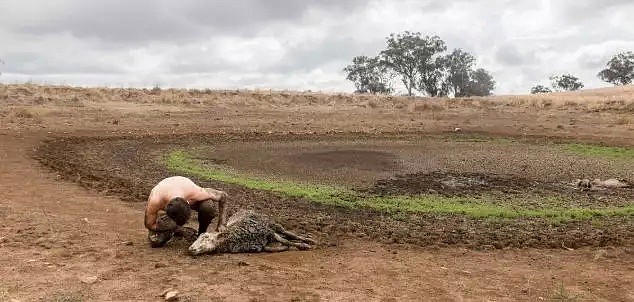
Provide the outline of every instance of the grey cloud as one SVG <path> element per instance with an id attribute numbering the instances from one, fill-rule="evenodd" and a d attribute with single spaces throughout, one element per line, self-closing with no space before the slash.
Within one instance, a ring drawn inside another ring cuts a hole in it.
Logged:
<path id="1" fill-rule="evenodd" d="M 332 14 L 349 13 L 366 2 L 358 0 L 344 1 L 325 0 L 312 2 L 288 0 L 255 1 L 241 0 L 196 1 L 192 0 L 175 1 L 159 0 L 138 0 L 134 1 L 113 0 L 109 1 L 74 1 L 70 7 L 59 14 L 51 15 L 41 21 L 27 24 L 13 24 L 20 32 L 36 35 L 69 32 L 78 38 L 96 38 L 107 42 L 122 43 L 141 43 L 149 41 L 160 41 L 179 42 L 205 39 L 213 35 L 222 34 L 254 35 L 264 27 L 275 22 L 297 23 L 308 9 L 321 9 Z"/>
<path id="2" fill-rule="evenodd" d="M 612 0 L 590 1 L 567 0 L 565 1 L 552 1 L 555 9 L 559 11 L 562 17 L 571 22 L 580 22 L 587 23 L 589 20 L 603 18 L 613 9 L 624 9 L 628 10 L 634 15 L 634 11 L 631 0 Z"/>
<path id="3" fill-rule="evenodd" d="M 124 72 L 123 68 L 119 68 L 114 64 L 100 63 L 91 59 L 79 60 L 70 57 L 63 59 L 52 57 L 47 57 L 46 55 L 34 52 L 23 52 L 19 53 L 10 53 L 3 56 L 3 61 L 5 61 L 4 72 L 8 73 L 27 74 L 37 75 L 48 74 L 80 73 L 93 74 L 112 74 Z"/>
<path id="4" fill-rule="evenodd" d="M 233 1 L 103 0 L 3 1 L 3 12 L 9 11 L 9 15 L 0 17 L 0 58 L 4 59 L 2 81 L 29 78 L 65 81 L 81 84 L 121 83 L 127 85 L 152 85 L 157 82 L 172 86 L 223 87 L 282 87 L 292 89 L 353 89 L 340 70 L 356 55 L 374 55 L 384 47 L 386 34 L 407 30 L 440 35 L 447 43 L 449 49 L 462 48 L 478 56 L 478 66 L 492 71 L 498 83 L 497 93 L 526 93 L 531 86 L 547 79 L 549 73 L 562 71 L 579 74 L 588 85 L 601 85 L 595 75 L 614 52 L 632 50 L 634 39 L 634 3 L 630 0 L 586 1 L 563 0 L 538 2 L 525 0 L 439 1 L 433 0 L 317 1 L 281 0 L 261 1 L 237 0 Z"/>
<path id="5" fill-rule="evenodd" d="M 274 65 L 270 66 L 269 71 L 278 72 L 286 72 L 309 71 L 331 62 L 342 62 L 342 67 L 350 62 L 354 56 L 364 55 L 371 56 L 377 55 L 379 50 L 385 44 L 381 38 L 372 43 L 364 43 L 351 39 L 353 38 L 331 38 L 319 42 L 290 49 L 284 58 Z"/>
<path id="6" fill-rule="evenodd" d="M 609 60 L 610 56 L 606 53 L 599 55 L 586 53 L 581 55 L 578 59 L 579 61 L 579 66 L 585 69 L 594 69 L 598 70 L 604 68 Z"/>
<path id="7" fill-rule="evenodd" d="M 69 33 L 81 39 L 94 38 L 107 41 L 118 42 L 142 42 L 150 40 L 160 40 L 181 41 L 199 33 L 200 29 L 183 18 L 174 14 L 166 1 L 130 1 L 114 0 L 112 1 L 85 1 L 73 2 L 72 7 L 59 14 L 50 15 L 40 21 L 27 24 L 16 24 L 18 32 L 35 35 L 65 33 Z"/>
<path id="8" fill-rule="evenodd" d="M 535 63 L 536 59 L 533 53 L 522 53 L 513 45 L 508 44 L 500 47 L 496 50 L 495 54 L 496 60 L 504 65 L 511 66 L 517 66 Z"/>

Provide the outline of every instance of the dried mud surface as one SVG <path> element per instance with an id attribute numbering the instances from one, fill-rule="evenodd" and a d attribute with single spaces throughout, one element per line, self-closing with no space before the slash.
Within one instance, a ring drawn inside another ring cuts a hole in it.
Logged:
<path id="1" fill-rule="evenodd" d="M 434 245 L 441 246 L 454 245 L 476 248 L 532 247 L 549 248 L 596 246 L 632 245 L 634 241 L 634 221 L 629 217 L 607 217 L 592 221 L 584 220 L 554 224 L 544 219 L 532 218 L 505 220 L 476 219 L 459 215 L 416 214 L 402 213 L 391 215 L 367 209 L 350 209 L 319 204 L 301 199 L 282 197 L 266 192 L 245 189 L 241 187 L 220 183 L 197 180 L 204 185 L 218 187 L 227 191 L 231 197 L 230 212 L 243 208 L 254 209 L 271 215 L 290 230 L 311 234 L 325 246 L 332 245 L 352 237 L 372 239 L 385 243 L 406 243 L 423 246 Z M 171 173 L 165 167 L 153 159 L 173 148 L 189 148 L 226 142 L 281 141 L 311 140 L 316 141 L 328 141 L 341 136 L 354 136 L 358 139 L 358 134 L 344 134 L 315 136 L 246 134 L 217 135 L 170 135 L 146 137 L 72 138 L 49 139 L 41 144 L 36 156 L 44 165 L 51 168 L 65 178 L 74 180 L 87 187 L 96 189 L 107 194 L 115 194 L 128 201 L 143 202 L 152 184 Z M 436 186 L 417 187 L 411 184 L 420 182 L 411 179 L 430 177 L 447 181 L 447 175 L 424 174 L 389 182 L 378 183 L 378 192 L 390 193 L 391 188 L 405 189 L 414 194 L 426 190 L 444 191 Z M 490 184 L 486 189 L 505 186 L 510 191 L 527 189 L 523 182 L 470 174 L 449 175 L 455 179 L 469 179 Z M 479 192 L 484 187 L 476 185 L 474 190 Z M 376 159 L 377 154 L 367 154 Z M 351 160 L 344 155 L 343 161 Z M 547 185 L 542 189 L 550 189 Z"/>

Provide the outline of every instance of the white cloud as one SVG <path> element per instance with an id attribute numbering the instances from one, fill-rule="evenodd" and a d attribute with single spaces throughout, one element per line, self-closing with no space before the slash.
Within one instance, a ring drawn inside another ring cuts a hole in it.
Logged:
<path id="1" fill-rule="evenodd" d="M 263 1 L 233 0 L 208 2 L 188 0 L 183 1 L 61 0 L 39 1 L 26 0 L 5 3 L 0 21 L 0 58 L 5 60 L 0 81 L 33 81 L 84 85 L 149 86 L 159 83 L 165 87 L 260 88 L 337 91 L 352 91 L 353 87 L 340 70 L 356 55 L 375 55 L 384 47 L 385 37 L 391 33 L 409 30 L 442 37 L 449 49 L 462 48 L 477 55 L 479 66 L 491 71 L 497 83 L 496 94 L 525 93 L 536 83 L 548 84 L 549 75 L 566 72 L 579 76 L 587 87 L 609 86 L 597 79 L 596 74 L 614 53 L 634 49 L 634 3 L 625 0 L 591 1 L 520 0 L 455 1 L 411 0 L 340 1 L 326 0 L 308 2 L 288 0 Z"/>

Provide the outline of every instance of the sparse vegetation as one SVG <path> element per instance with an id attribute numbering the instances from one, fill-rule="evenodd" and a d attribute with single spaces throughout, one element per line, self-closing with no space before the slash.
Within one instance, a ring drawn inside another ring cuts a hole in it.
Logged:
<path id="1" fill-rule="evenodd" d="M 552 301 L 565 302 L 569 302 L 578 301 L 578 296 L 574 295 L 567 291 L 563 284 L 563 282 L 561 282 L 551 299 Z"/>
<path id="2" fill-rule="evenodd" d="M 377 104 L 376 108 L 395 108 L 396 104 L 404 104 L 406 108 L 412 108 L 421 103 L 433 103 L 434 110 L 446 110 L 470 108 L 479 109 L 497 108 L 502 110 L 515 108 L 554 109 L 574 107 L 582 112 L 619 111 L 626 113 L 634 112 L 634 87 L 626 86 L 561 94 L 546 94 L 499 96 L 475 98 L 413 98 L 388 95 L 276 91 L 266 90 L 239 91 L 227 90 L 208 90 L 164 89 L 154 94 L 148 89 L 120 88 L 88 88 L 61 86 L 55 86 L 0 84 L 0 99 L 4 104 L 17 106 L 30 105 L 43 105 L 52 104 L 71 107 L 102 106 L 100 103 L 117 101 L 126 103 L 187 105 L 196 106 L 212 106 L 220 104 L 227 106 L 273 106 L 298 107 L 305 106 L 352 107 L 372 101 Z"/>
<path id="3" fill-rule="evenodd" d="M 292 197 L 304 198 L 315 202 L 351 208 L 366 207 L 390 213 L 409 212 L 451 214 L 461 214 L 473 217 L 486 218 L 502 218 L 535 217 L 547 218 L 553 221 L 561 221 L 583 219 L 605 216 L 629 216 L 634 215 L 634 205 L 622 207 L 595 209 L 579 208 L 542 208 L 538 209 L 516 208 L 489 203 L 481 199 L 470 197 L 446 197 L 434 195 L 404 196 L 377 196 L 361 194 L 345 188 L 329 186 L 299 183 L 290 181 L 282 181 L 271 179 L 260 179 L 252 176 L 229 172 L 218 169 L 209 169 L 196 160 L 190 154 L 177 149 L 166 156 L 165 163 L 173 172 L 184 173 L 209 180 L 219 181 L 239 185 L 249 189 L 264 190 Z"/>
<path id="4" fill-rule="evenodd" d="M 582 155 L 588 156 L 601 157 L 611 159 L 634 160 L 634 148 L 614 147 L 598 146 L 583 144 L 564 144 L 565 149 L 572 152 Z"/>

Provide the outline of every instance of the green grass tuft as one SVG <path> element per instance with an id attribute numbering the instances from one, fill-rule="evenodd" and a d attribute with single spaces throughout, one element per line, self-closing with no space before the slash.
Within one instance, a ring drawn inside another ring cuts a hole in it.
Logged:
<path id="1" fill-rule="evenodd" d="M 366 195 L 341 187 L 327 186 L 259 178 L 205 167 L 197 160 L 182 150 L 177 150 L 168 154 L 164 161 L 170 170 L 206 179 L 239 185 L 249 189 L 262 190 L 273 192 L 286 196 L 307 199 L 315 202 L 352 208 L 370 208 L 390 213 L 407 212 L 427 213 L 460 214 L 480 218 L 501 218 L 540 217 L 549 219 L 553 221 L 562 221 L 584 219 L 606 216 L 634 216 L 634 204 L 622 207 L 594 209 L 580 208 L 561 208 L 519 209 L 488 203 L 474 197 L 446 197 L 435 195 L 401 196 L 382 196 Z"/>
<path id="2" fill-rule="evenodd" d="M 598 157 L 611 159 L 634 160 L 634 148 L 616 147 L 597 146 L 591 145 L 572 143 L 574 144 L 564 144 L 564 148 L 569 151 L 578 154 L 586 156 Z"/>

